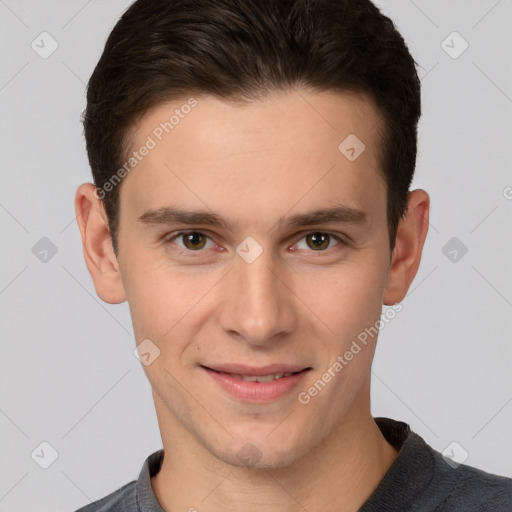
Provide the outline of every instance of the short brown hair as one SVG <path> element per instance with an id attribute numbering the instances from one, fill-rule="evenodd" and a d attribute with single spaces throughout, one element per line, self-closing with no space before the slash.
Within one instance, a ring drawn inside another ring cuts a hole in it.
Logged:
<path id="1" fill-rule="evenodd" d="M 398 223 L 406 212 L 408 191 L 415 171 L 417 148 L 417 126 L 421 113 L 420 83 L 413 58 L 394 24 L 369 0 L 137 0 L 123 15 L 110 34 L 101 57 L 89 81 L 84 119 L 84 129 L 89 160 L 96 186 L 102 189 L 121 166 L 128 151 L 130 130 L 138 119 L 159 103 L 203 93 L 230 100 L 251 101 L 273 91 L 299 86 L 321 91 L 357 91 L 369 94 L 375 101 L 384 120 L 382 135 L 382 171 L 387 187 L 387 216 L 390 246 L 394 247 Z M 121 183 L 102 198 L 108 220 L 114 251 L 118 255 L 119 203 Z"/>

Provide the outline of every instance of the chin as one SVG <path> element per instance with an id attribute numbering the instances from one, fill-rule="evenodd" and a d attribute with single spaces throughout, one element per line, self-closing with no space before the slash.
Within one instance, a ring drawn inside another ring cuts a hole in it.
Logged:
<path id="1" fill-rule="evenodd" d="M 265 470 L 283 468 L 292 465 L 300 456 L 304 446 L 297 447 L 290 444 L 286 447 L 281 446 L 277 447 L 267 439 L 262 438 L 260 442 L 256 440 L 244 442 L 233 443 L 232 446 L 226 447 L 225 451 L 221 452 L 217 449 L 212 451 L 219 459 L 226 463 L 236 467 L 257 470 Z"/>

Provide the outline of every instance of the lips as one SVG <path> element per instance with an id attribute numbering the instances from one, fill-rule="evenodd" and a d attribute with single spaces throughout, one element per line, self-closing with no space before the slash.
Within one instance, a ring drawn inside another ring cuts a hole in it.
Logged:
<path id="1" fill-rule="evenodd" d="M 247 376 L 264 376 L 274 374 L 297 373 L 310 368 L 310 367 L 299 365 L 277 364 L 273 364 L 261 367 L 253 367 L 245 365 L 227 363 L 229 364 L 209 365 L 210 366 L 202 365 L 206 368 L 222 373 L 226 373 L 234 375 Z"/>
<path id="2" fill-rule="evenodd" d="M 246 382 L 257 382 L 261 383 L 266 382 L 272 382 L 273 380 L 277 380 L 284 377 L 288 377 L 294 374 L 293 372 L 287 372 L 283 373 L 278 373 L 259 376 L 231 374 L 226 374 L 236 378 L 242 380 Z"/>
<path id="3" fill-rule="evenodd" d="M 312 368 L 299 365 L 293 365 L 275 364 L 262 367 L 253 367 L 236 364 L 221 364 L 223 365 L 201 366 L 213 380 L 217 384 L 231 395 L 244 402 L 261 403 L 272 401 L 285 396 L 292 391 Z"/>

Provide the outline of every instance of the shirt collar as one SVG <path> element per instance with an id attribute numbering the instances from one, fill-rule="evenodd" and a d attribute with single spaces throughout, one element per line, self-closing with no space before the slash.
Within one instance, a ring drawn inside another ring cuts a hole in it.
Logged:
<path id="1" fill-rule="evenodd" d="M 159 503 L 153 491 L 151 484 L 151 477 L 155 476 L 160 470 L 163 461 L 164 453 L 163 448 L 150 455 L 145 461 L 136 484 L 136 498 L 138 510 L 141 512 L 164 512 Z"/>

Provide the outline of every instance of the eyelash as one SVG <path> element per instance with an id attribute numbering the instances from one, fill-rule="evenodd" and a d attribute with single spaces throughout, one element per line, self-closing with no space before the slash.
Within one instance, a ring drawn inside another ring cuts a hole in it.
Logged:
<path id="1" fill-rule="evenodd" d="M 165 239 L 165 243 L 168 244 L 173 243 L 175 239 L 179 238 L 181 236 L 191 234 L 198 234 L 203 236 L 214 242 L 214 240 L 207 233 L 200 230 L 186 230 L 174 233 Z M 335 239 L 338 243 L 335 247 L 339 245 L 346 245 L 346 243 L 340 236 L 328 231 L 314 230 L 303 233 L 299 241 L 313 234 L 320 234 L 327 235 Z M 177 252 L 186 256 L 197 257 L 206 250 L 200 249 L 195 251 L 183 248 L 178 246 Z M 333 248 L 317 251 L 311 250 L 307 252 L 329 253 Z"/>

